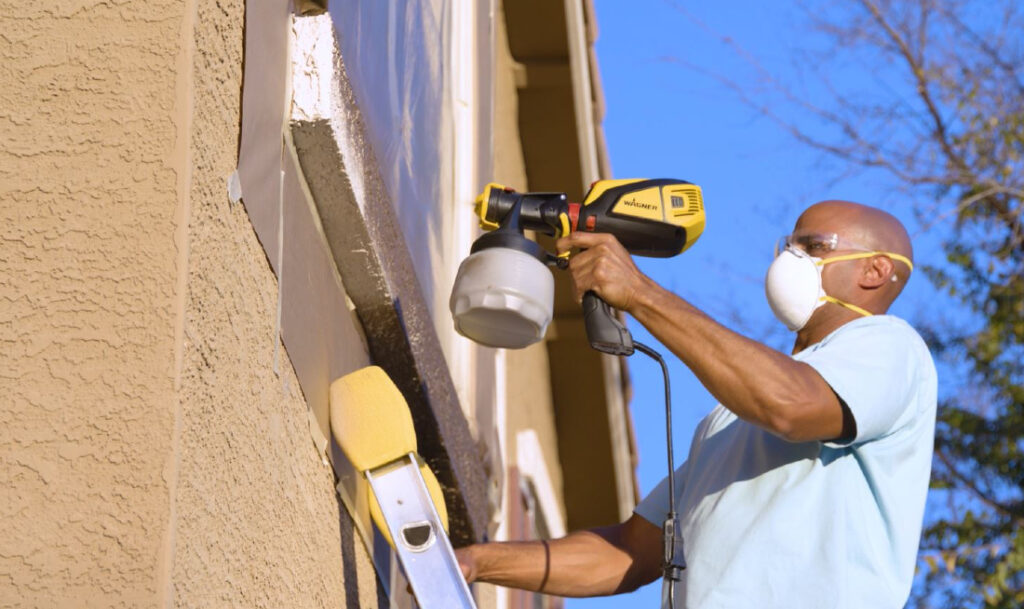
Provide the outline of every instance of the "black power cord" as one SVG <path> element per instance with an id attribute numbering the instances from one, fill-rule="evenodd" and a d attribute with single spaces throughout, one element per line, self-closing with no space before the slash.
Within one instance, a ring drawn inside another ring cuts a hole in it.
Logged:
<path id="1" fill-rule="evenodd" d="M 668 605 L 669 609 L 675 609 L 674 595 L 676 582 L 680 581 L 682 572 L 685 566 L 676 564 L 675 559 L 676 528 L 677 524 L 676 499 L 674 479 L 675 470 L 674 466 L 672 424 L 670 384 L 668 368 L 662 356 L 656 351 L 647 345 L 634 341 L 633 347 L 656 361 L 661 367 L 664 379 L 665 397 L 666 440 L 667 450 L 668 476 L 669 510 L 663 525 L 663 580 L 667 590 Z"/>

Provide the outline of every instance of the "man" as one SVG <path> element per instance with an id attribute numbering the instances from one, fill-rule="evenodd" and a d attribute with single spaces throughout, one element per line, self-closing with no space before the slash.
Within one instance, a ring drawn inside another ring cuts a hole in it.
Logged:
<path id="1" fill-rule="evenodd" d="M 936 376 L 931 357 L 917 333 L 902 320 L 884 314 L 906 284 L 913 265 L 908 234 L 896 218 L 881 210 L 846 201 L 826 201 L 812 206 L 799 217 L 793 233 L 782 242 L 766 278 L 766 294 L 774 312 L 797 335 L 791 357 L 730 331 L 640 273 L 625 250 L 609 235 L 575 233 L 558 241 L 560 251 L 581 247 L 570 263 L 577 297 L 592 289 L 612 306 L 630 313 L 686 364 L 720 403 L 697 427 L 688 459 L 674 474 L 686 569 L 673 594 L 678 608 L 902 608 L 912 580 L 931 462 L 936 402 Z M 607 595 L 631 590 L 662 575 L 662 524 L 668 509 L 667 478 L 638 507 L 626 522 L 549 541 L 475 545 L 457 552 L 466 578 L 565 596 Z"/>

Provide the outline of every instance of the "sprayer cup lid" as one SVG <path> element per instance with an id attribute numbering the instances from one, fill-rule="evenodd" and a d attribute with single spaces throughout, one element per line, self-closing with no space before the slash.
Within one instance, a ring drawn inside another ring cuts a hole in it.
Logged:
<path id="1" fill-rule="evenodd" d="M 502 247 L 491 247 L 474 252 L 463 261 L 458 271 L 449 303 L 456 332 L 486 346 L 513 349 L 522 348 L 542 340 L 552 317 L 554 282 L 550 270 L 534 256 L 519 250 Z"/>

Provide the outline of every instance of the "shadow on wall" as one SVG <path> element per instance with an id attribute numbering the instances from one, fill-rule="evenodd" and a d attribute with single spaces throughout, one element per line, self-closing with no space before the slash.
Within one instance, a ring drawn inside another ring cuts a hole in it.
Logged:
<path id="1" fill-rule="evenodd" d="M 353 520 L 341 500 L 336 496 L 339 515 L 340 544 L 342 556 L 343 574 L 345 597 L 344 609 L 361 609 L 359 594 L 359 579 L 357 569 L 356 547 L 357 539 Z M 391 606 L 383 584 L 381 576 L 375 578 L 376 586 L 377 608 L 385 608 Z"/>

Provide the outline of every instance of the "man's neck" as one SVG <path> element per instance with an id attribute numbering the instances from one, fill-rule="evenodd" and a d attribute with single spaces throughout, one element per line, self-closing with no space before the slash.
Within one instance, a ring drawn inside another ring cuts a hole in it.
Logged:
<path id="1" fill-rule="evenodd" d="M 861 315 L 837 305 L 829 304 L 818 310 L 806 326 L 797 332 L 796 339 L 791 354 L 794 355 L 819 342 L 843 325 L 862 317 Z M 830 307 L 835 310 L 823 310 Z"/>

